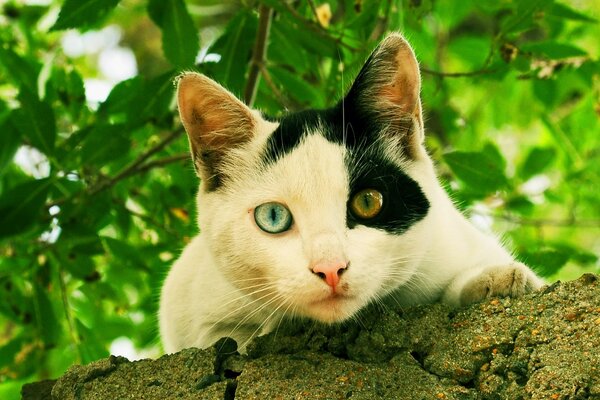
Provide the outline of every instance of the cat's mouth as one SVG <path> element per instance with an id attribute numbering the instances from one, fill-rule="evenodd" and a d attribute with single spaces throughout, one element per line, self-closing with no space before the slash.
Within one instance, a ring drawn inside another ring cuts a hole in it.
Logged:
<path id="1" fill-rule="evenodd" d="M 356 308 L 356 296 L 352 296 L 338 293 L 331 293 L 329 295 L 315 299 L 307 303 L 305 310 L 306 315 L 317 320 L 329 323 L 338 322 L 346 319 L 352 315 Z"/>
<path id="2" fill-rule="evenodd" d="M 354 300 L 355 296 L 351 296 L 343 294 L 336 293 L 332 293 L 327 296 L 314 300 L 309 303 L 309 307 L 314 308 L 327 309 L 334 310 L 338 310 L 344 307 L 344 304 L 350 301 Z"/>

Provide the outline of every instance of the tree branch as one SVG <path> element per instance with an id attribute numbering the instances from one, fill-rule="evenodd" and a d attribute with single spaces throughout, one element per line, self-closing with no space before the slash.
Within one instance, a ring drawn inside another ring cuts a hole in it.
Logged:
<path id="1" fill-rule="evenodd" d="M 132 172 L 129 176 L 136 175 L 150 170 L 155 168 L 164 166 L 173 163 L 189 159 L 191 155 L 187 152 L 183 153 L 177 154 L 176 155 L 170 156 L 152 161 L 140 166 Z"/>
<path id="2" fill-rule="evenodd" d="M 145 163 L 146 160 L 166 147 L 170 143 L 183 133 L 184 129 L 181 127 L 169 134 L 158 143 L 139 156 L 134 161 L 124 168 L 112 178 L 105 178 L 100 180 L 97 184 L 89 186 L 86 190 L 64 197 L 46 203 L 46 208 L 48 209 L 53 206 L 59 206 L 86 191 L 90 196 L 113 186 L 120 181 L 129 177 L 149 170 L 155 167 L 163 166 L 168 164 L 186 159 L 190 156 L 188 153 L 171 156 L 161 159 Z"/>
<path id="3" fill-rule="evenodd" d="M 600 219 L 576 219 L 575 217 L 563 219 L 537 218 L 531 218 L 518 216 L 511 214 L 490 213 L 480 212 L 474 212 L 474 214 L 495 218 L 519 225 L 528 226 L 550 226 L 560 228 L 600 228 Z"/>
<path id="4" fill-rule="evenodd" d="M 182 134 L 184 130 L 182 126 L 169 134 L 157 144 L 143 153 L 136 159 L 112 178 L 100 182 L 97 186 L 90 188 L 89 193 L 93 195 L 107 187 L 112 186 L 119 181 L 129 176 L 139 173 L 138 170 L 140 166 L 149 158 L 163 149 L 170 143 Z"/>
<path id="5" fill-rule="evenodd" d="M 279 89 L 273 81 L 267 69 L 262 65 L 261 72 L 266 84 L 270 89 L 273 94 L 285 109 L 289 111 L 295 111 L 300 108 L 298 104 L 291 99 L 284 95 Z"/>
<path id="6" fill-rule="evenodd" d="M 350 50 L 357 51 L 361 50 L 342 42 L 341 37 L 332 36 L 330 31 L 319 24 L 311 20 L 305 18 L 293 8 L 291 4 L 284 0 L 283 4 L 291 16 L 301 23 L 307 28 L 320 36 L 333 40 L 337 44 L 346 48 Z"/>
<path id="7" fill-rule="evenodd" d="M 268 43 L 268 38 L 273 14 L 273 10 L 263 3 L 259 7 L 259 22 L 256 39 L 254 46 L 247 83 L 244 92 L 244 101 L 250 108 L 253 105 L 258 87 L 260 76 L 261 68 L 266 58 L 266 54 Z"/>

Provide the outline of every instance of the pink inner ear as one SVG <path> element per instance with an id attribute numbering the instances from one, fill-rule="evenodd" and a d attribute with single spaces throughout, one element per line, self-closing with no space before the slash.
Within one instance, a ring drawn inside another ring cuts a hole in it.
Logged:
<path id="1" fill-rule="evenodd" d="M 410 114 L 415 114 L 418 110 L 419 105 L 420 77 L 419 68 L 413 53 L 409 48 L 401 45 L 395 57 L 396 71 L 390 84 L 381 89 L 381 96 L 396 105 L 403 111 Z"/>

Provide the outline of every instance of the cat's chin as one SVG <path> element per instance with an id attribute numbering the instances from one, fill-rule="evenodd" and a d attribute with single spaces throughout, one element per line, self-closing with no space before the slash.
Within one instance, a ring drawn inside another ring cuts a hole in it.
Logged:
<path id="1" fill-rule="evenodd" d="M 351 317 L 356 311 L 358 308 L 356 296 L 333 295 L 312 301 L 306 304 L 303 309 L 305 315 L 311 318 L 322 322 L 329 323 L 341 322 Z"/>

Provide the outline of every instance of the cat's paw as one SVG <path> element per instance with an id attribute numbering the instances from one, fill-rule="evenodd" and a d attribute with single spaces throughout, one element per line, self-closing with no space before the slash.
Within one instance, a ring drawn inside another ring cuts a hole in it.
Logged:
<path id="1" fill-rule="evenodd" d="M 462 306 L 477 302 L 490 297 L 517 297 L 538 289 L 542 286 L 543 282 L 536 274 L 523 264 L 517 262 L 507 265 L 488 267 L 472 271 L 455 279 L 449 286 L 444 296 L 444 302 L 456 306 Z"/>

